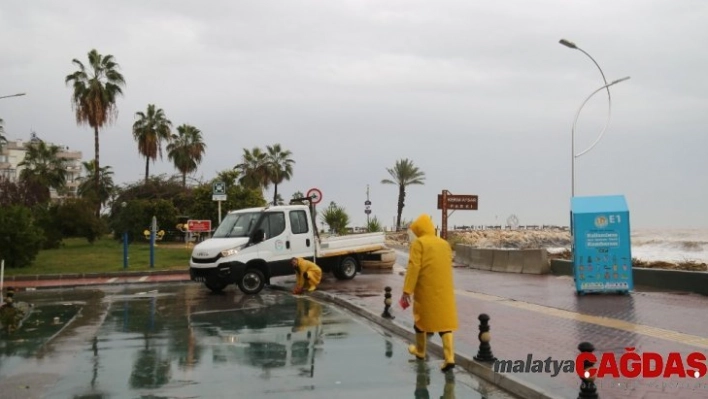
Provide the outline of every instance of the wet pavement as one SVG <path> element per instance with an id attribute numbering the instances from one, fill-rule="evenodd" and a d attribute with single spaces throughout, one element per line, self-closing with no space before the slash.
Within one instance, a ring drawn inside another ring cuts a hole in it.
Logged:
<path id="1" fill-rule="evenodd" d="M 157 285 L 119 285 L 19 292 L 15 299 L 33 304 L 32 311 L 18 332 L 0 337 L 0 398 L 107 398 L 111 397 L 144 398 L 248 397 L 253 398 L 359 398 L 368 396 L 429 398 L 514 398 L 459 369 L 451 373 L 441 373 L 438 368 L 441 359 L 433 357 L 427 362 L 412 361 L 407 351 L 407 343 L 347 312 L 311 297 L 294 296 L 284 291 L 268 290 L 249 297 L 234 290 L 216 296 L 197 284 L 164 283 Z"/>
<path id="2" fill-rule="evenodd" d="M 528 275 L 479 271 L 455 265 L 455 281 L 460 329 L 455 336 L 457 354 L 470 358 L 476 355 L 479 349 L 479 314 L 484 313 L 490 316 L 492 354 L 500 360 L 526 360 L 530 354 L 534 360 L 574 360 L 578 354 L 577 344 L 586 341 L 592 343 L 599 358 L 604 351 L 622 355 L 627 347 L 635 347 L 637 352 L 655 352 L 665 356 L 672 351 L 685 355 L 697 351 L 708 355 L 708 320 L 705 316 L 705 310 L 708 306 L 708 297 L 686 293 L 645 291 L 638 287 L 630 296 L 596 295 L 576 296 L 572 277 L 545 275 Z M 628 379 L 606 377 L 596 381 L 601 398 L 708 398 L 708 378 L 703 376 L 699 379 Z M 400 294 L 404 277 L 407 254 L 400 253 L 393 273 L 378 275 L 359 275 L 357 287 L 349 287 L 337 281 L 321 289 L 378 314 L 383 310 L 383 291 L 385 286 L 391 286 L 396 300 Z M 578 397 L 580 380 L 574 372 L 558 373 L 512 373 L 520 381 L 552 396 L 563 398 Z M 412 330 L 413 323 L 410 311 L 394 307 L 395 323 Z"/>
<path id="3" fill-rule="evenodd" d="M 627 347 L 635 347 L 637 352 L 655 352 L 665 356 L 671 352 L 686 354 L 697 351 L 706 354 L 708 350 L 708 318 L 704 317 L 708 304 L 708 297 L 677 292 L 661 292 L 655 289 L 647 290 L 638 287 L 629 295 L 576 295 L 572 277 L 545 275 L 539 276 L 479 271 L 457 266 L 454 270 L 460 328 L 455 337 L 457 356 L 469 359 L 476 355 L 479 347 L 478 334 L 478 314 L 485 313 L 490 316 L 492 354 L 501 360 L 525 360 L 530 354 L 534 360 L 574 360 L 578 353 L 577 345 L 585 340 L 594 344 L 598 358 L 604 351 L 622 355 Z M 352 281 L 339 281 L 327 275 L 313 298 L 325 301 L 340 300 L 385 326 L 389 322 L 382 319 L 384 286 L 391 287 L 395 301 L 401 292 L 406 254 L 401 251 L 393 272 L 360 274 Z M 607 377 L 596 380 L 601 398 L 708 398 L 708 377 L 702 376 L 698 379 L 618 379 Z M 574 398 L 578 396 L 580 380 L 574 372 L 560 373 L 554 376 L 549 373 L 503 373 L 538 392 L 540 397 Z M 392 313 L 396 317 L 391 324 L 407 331 L 412 331 L 411 312 L 394 306 Z M 263 294 L 281 293 L 293 285 L 294 279 L 290 277 L 274 279 L 274 285 Z M 123 278 L 112 277 L 112 285 L 120 282 L 147 283 L 159 280 L 159 276 L 128 276 Z M 81 286 L 84 280 L 66 279 L 62 285 Z M 32 287 L 42 281 L 28 282 L 17 281 L 16 286 Z M 236 287 L 228 287 L 227 295 L 239 295 Z M 432 339 L 433 345 L 439 345 L 441 340 L 437 336 Z M 404 364 L 406 355 L 403 345 L 400 351 Z M 204 288 L 194 285 L 202 295 L 207 292 Z M 431 388 L 430 395 L 442 395 Z M 170 276 L 170 280 L 179 280 L 178 276 Z"/>

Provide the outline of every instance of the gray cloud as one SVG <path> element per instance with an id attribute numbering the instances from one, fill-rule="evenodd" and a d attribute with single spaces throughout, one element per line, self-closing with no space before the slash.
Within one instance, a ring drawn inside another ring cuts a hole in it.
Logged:
<path id="1" fill-rule="evenodd" d="M 209 150 L 196 176 L 207 179 L 238 162 L 243 149 L 279 142 L 295 154 L 295 178 L 280 189 L 285 196 L 317 186 L 324 192 L 325 203 L 333 200 L 347 207 L 357 225 L 364 222 L 365 185 L 370 184 L 373 213 L 389 225 L 395 212 L 396 188 L 379 184 L 397 158 L 410 158 L 428 174 L 425 186 L 411 186 L 403 216 L 410 219 L 425 211 L 440 219 L 435 197 L 442 189 L 480 196 L 480 210 L 454 212 L 450 224 L 503 223 L 510 214 L 517 214 L 522 224 L 568 224 L 570 188 L 570 131 L 575 113 L 585 97 L 603 84 L 599 73 L 587 56 L 557 44 L 560 37 L 572 40 L 598 60 L 609 80 L 631 75 L 631 79 L 612 87 L 612 120 L 605 136 L 596 148 L 576 160 L 577 195 L 626 194 L 634 227 L 708 227 L 705 202 L 708 137 L 705 133 L 708 84 L 703 75 L 708 66 L 708 58 L 699 46 L 708 40 L 708 5 L 701 1 L 598 1 L 594 2 L 540 1 L 473 2 L 465 1 L 213 1 L 197 3 L 185 1 L 74 1 L 57 3 L 49 1 L 5 1 L 0 6 L 0 67 L 1 95 L 27 91 L 26 97 L 0 100 L 0 113 L 10 138 L 27 138 L 32 129 L 45 139 L 81 150 L 87 160 L 93 157 L 92 131 L 75 124 L 64 77 L 73 70 L 71 58 L 84 60 L 91 47 L 116 57 L 129 84 L 118 103 L 120 118 L 101 133 L 102 161 L 114 168 L 119 183 L 139 180 L 145 167 L 130 133 L 135 113 L 155 102 L 175 124 L 190 123 L 203 130 Z M 600 92 L 583 110 L 575 133 L 579 149 L 590 146 L 605 122 L 607 102 Z M 155 173 L 175 173 L 166 159 L 151 167 Z"/>

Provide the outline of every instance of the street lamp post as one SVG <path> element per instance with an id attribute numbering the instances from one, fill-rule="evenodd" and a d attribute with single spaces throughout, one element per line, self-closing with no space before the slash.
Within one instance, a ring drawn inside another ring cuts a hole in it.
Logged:
<path id="1" fill-rule="evenodd" d="M 126 269 L 128 268 L 128 237 L 127 226 L 124 226 L 123 237 L 123 268 Z M 123 220 L 125 220 L 125 210 L 127 206 L 127 202 L 122 202 L 121 205 L 123 212 Z"/>
<path id="2" fill-rule="evenodd" d="M 576 113 L 571 132 L 571 197 L 575 197 L 575 159 L 588 152 L 601 140 L 609 124 L 611 116 L 611 96 L 609 87 L 613 85 L 629 79 L 629 77 L 625 77 L 614 81 L 610 83 L 607 82 L 605 75 L 600 66 L 590 54 L 580 48 L 574 43 L 565 39 L 561 39 L 559 43 L 569 48 L 579 50 L 589 58 L 597 67 L 601 74 L 604 84 L 604 85 L 589 95 L 581 105 Z M 606 90 L 608 97 L 608 112 L 606 122 L 602 130 L 593 144 L 585 150 L 577 154 L 575 152 L 575 129 L 581 110 L 591 97 L 602 90 Z"/>

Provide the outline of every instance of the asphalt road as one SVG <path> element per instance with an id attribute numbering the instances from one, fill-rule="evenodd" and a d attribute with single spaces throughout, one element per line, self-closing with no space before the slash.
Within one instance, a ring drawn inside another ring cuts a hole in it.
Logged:
<path id="1" fill-rule="evenodd" d="M 346 312 L 308 297 L 296 297 L 282 291 L 266 290 L 255 296 L 243 296 L 235 289 L 216 296 L 196 284 L 163 283 L 158 286 L 142 285 L 105 286 L 76 289 L 21 292 L 15 298 L 33 305 L 33 311 L 17 334 L 0 336 L 0 393 L 3 398 L 198 398 L 358 398 L 367 397 L 506 398 L 510 396 L 460 370 L 445 375 L 438 370 L 440 359 L 432 358 L 426 362 L 413 361 L 406 348 L 407 344 Z"/>

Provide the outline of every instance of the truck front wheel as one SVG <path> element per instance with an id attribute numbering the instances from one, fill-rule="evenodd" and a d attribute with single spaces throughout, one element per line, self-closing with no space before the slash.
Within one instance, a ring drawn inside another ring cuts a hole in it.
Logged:
<path id="1" fill-rule="evenodd" d="M 243 277 L 238 282 L 238 286 L 241 291 L 245 294 L 256 294 L 260 292 L 263 288 L 265 284 L 265 277 L 263 273 L 259 270 L 255 268 L 247 269 Z"/>
<path id="2" fill-rule="evenodd" d="M 357 261 L 354 257 L 348 256 L 343 258 L 334 270 L 334 274 L 337 279 L 342 280 L 350 280 L 354 278 L 357 272 Z"/>

